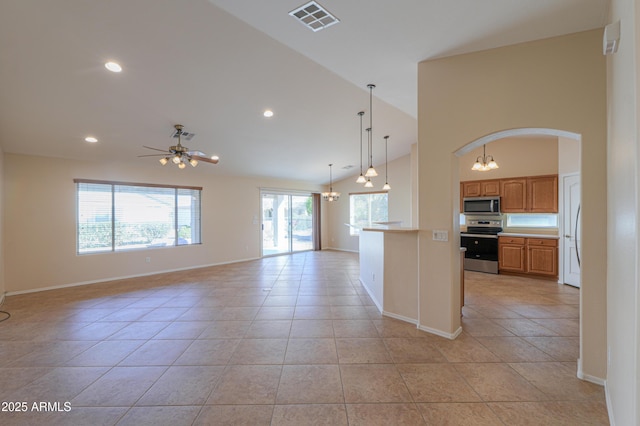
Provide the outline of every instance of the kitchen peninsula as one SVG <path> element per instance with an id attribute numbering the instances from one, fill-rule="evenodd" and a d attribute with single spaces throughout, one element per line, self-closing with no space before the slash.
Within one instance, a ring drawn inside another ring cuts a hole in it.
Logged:
<path id="1" fill-rule="evenodd" d="M 385 315 L 418 325 L 418 230 L 413 228 L 407 228 L 395 226 L 378 226 L 362 229 L 359 238 L 360 270 L 360 280 L 378 308 Z"/>

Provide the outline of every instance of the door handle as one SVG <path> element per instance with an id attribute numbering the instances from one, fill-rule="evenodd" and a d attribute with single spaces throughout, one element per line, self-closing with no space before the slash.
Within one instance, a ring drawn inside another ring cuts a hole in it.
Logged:
<path id="1" fill-rule="evenodd" d="M 564 235 L 565 238 L 571 238 L 571 235 L 565 234 L 567 235 Z"/>

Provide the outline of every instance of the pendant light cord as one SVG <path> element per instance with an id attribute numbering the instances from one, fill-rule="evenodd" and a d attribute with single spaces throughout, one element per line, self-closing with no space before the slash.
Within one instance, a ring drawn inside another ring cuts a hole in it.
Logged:
<path id="1" fill-rule="evenodd" d="M 360 118 L 360 175 L 364 174 L 363 173 L 362 164 L 362 157 L 363 149 L 362 145 L 363 139 L 363 132 L 362 134 L 363 128 L 362 123 L 363 119 L 362 118 L 364 114 L 364 111 L 360 111 L 358 114 Z"/>

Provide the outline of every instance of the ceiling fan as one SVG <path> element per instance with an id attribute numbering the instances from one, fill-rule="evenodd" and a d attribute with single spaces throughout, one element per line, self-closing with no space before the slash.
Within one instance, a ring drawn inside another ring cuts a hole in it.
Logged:
<path id="1" fill-rule="evenodd" d="M 173 125 L 177 132 L 173 135 L 179 139 L 177 145 L 171 146 L 167 150 L 146 146 L 142 147 L 149 149 L 162 152 L 164 154 L 156 154 L 142 155 L 137 157 L 163 156 L 159 161 L 163 165 L 165 165 L 171 161 L 181 169 L 185 168 L 187 163 L 194 167 L 196 167 L 199 161 L 215 164 L 219 162 L 218 156 L 207 157 L 202 151 L 192 151 L 181 144 L 181 136 L 187 132 L 184 132 L 184 126 L 180 124 Z"/>

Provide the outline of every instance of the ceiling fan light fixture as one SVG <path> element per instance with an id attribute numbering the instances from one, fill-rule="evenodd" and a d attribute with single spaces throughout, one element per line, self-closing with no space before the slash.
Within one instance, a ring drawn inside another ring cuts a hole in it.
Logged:
<path id="1" fill-rule="evenodd" d="M 190 158 L 188 161 L 189 163 L 192 167 L 196 167 L 198 163 L 198 161 L 194 159 Z"/>
<path id="2" fill-rule="evenodd" d="M 186 165 L 184 162 L 180 162 L 178 165 L 178 168 L 183 169 L 187 166 Z"/>
<path id="3" fill-rule="evenodd" d="M 168 157 L 164 157 L 159 160 L 159 161 L 163 166 L 167 164 L 169 162 L 169 158 Z"/>
<path id="4" fill-rule="evenodd" d="M 176 155 L 172 158 L 171 162 L 172 160 L 172 162 L 177 165 L 181 163 L 181 159 L 180 156 Z"/>

